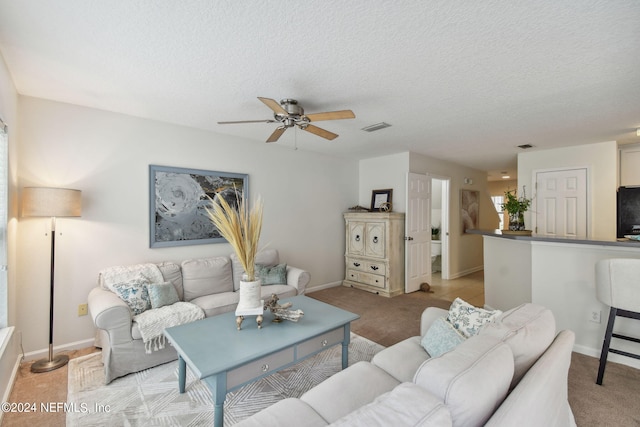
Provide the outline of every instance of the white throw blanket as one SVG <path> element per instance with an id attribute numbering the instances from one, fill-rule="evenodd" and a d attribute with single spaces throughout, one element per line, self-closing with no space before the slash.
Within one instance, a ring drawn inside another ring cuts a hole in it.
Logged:
<path id="1" fill-rule="evenodd" d="M 176 302 L 176 303 L 155 309 L 147 310 L 138 315 L 134 316 L 133 320 L 137 323 L 144 343 L 146 353 L 150 353 L 164 348 L 166 343 L 164 333 L 164 329 L 202 319 L 205 317 L 204 313 L 201 308 L 194 304 L 187 302 Z"/>
<path id="2" fill-rule="evenodd" d="M 161 271 L 156 264 L 150 263 L 141 264 L 126 266 L 115 266 L 104 269 L 99 272 L 99 283 L 100 287 L 114 291 L 113 285 L 121 283 L 127 283 L 139 278 L 142 276 L 148 283 L 163 283 L 164 281 Z"/>

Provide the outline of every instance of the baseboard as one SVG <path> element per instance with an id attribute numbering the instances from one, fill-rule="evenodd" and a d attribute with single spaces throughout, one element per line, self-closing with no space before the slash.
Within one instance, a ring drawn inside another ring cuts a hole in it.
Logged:
<path id="1" fill-rule="evenodd" d="M 640 360 L 636 359 L 615 354 L 610 352 L 607 358 L 607 362 L 612 362 L 622 364 L 633 368 L 640 369 Z M 574 345 L 573 350 L 577 353 L 583 354 L 589 356 L 599 359 L 600 357 L 601 349 L 596 349 L 588 347 L 581 345 Z"/>
<path id="2" fill-rule="evenodd" d="M 321 290 L 340 286 L 342 285 L 342 280 L 340 280 L 340 281 L 327 283 L 325 284 L 318 285 L 308 288 L 305 289 L 305 293 L 310 293 Z"/>
<path id="3" fill-rule="evenodd" d="M 76 350 L 94 346 L 95 338 L 83 340 L 57 346 L 54 345 L 54 354 L 59 353 L 57 352 Z M 49 351 L 48 348 L 44 349 L 29 352 L 24 354 L 24 360 L 27 361 L 36 360 L 44 358 L 48 358 Z"/>
<path id="4" fill-rule="evenodd" d="M 456 279 L 476 272 L 481 271 L 485 268 L 482 264 L 481 266 L 479 266 L 468 269 L 452 274 L 450 273 L 448 281 L 449 280 Z"/>

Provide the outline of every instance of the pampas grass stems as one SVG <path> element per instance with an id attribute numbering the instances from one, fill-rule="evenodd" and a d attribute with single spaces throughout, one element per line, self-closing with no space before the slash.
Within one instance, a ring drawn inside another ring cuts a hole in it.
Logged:
<path id="1" fill-rule="evenodd" d="M 242 265 L 249 281 L 255 281 L 255 259 L 258 249 L 258 245 L 260 237 L 263 217 L 263 204 L 261 198 L 257 198 L 254 207 L 251 211 L 243 193 L 242 197 L 238 200 L 238 208 L 234 210 L 224 198 L 217 195 L 214 199 L 208 198 L 211 202 L 211 209 L 207 208 L 207 212 L 209 217 L 220 233 L 232 246 Z"/>

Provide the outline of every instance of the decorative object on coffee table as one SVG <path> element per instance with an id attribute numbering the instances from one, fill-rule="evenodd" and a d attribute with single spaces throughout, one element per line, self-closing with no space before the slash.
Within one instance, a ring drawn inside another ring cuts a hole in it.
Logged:
<path id="1" fill-rule="evenodd" d="M 236 206 L 232 207 L 223 197 L 216 196 L 211 202 L 211 208 L 207 208 L 208 215 L 221 234 L 232 246 L 245 272 L 240 283 L 240 299 L 236 311 L 236 322 L 239 331 L 245 315 L 256 315 L 259 329 L 262 325 L 263 302 L 260 298 L 261 281 L 255 277 L 255 262 L 261 230 L 263 215 L 263 205 L 260 197 L 255 201 L 253 209 L 249 208 L 244 192 L 241 198 L 236 197 Z"/>
<path id="2" fill-rule="evenodd" d="M 524 214 L 528 209 L 531 203 L 531 199 L 526 198 L 525 186 L 523 186 L 522 196 L 518 197 L 517 194 L 517 190 L 509 190 L 505 192 L 505 201 L 502 205 L 502 209 L 508 212 L 509 223 L 507 229 L 503 230 L 503 234 L 508 234 L 531 235 L 531 230 L 525 230 Z"/>
<path id="3" fill-rule="evenodd" d="M 292 302 L 288 302 L 282 305 L 278 304 L 279 298 L 276 294 L 272 294 L 271 296 L 264 305 L 264 310 L 270 310 L 274 315 L 274 319 L 271 321 L 277 323 L 282 322 L 283 319 L 288 320 L 295 322 L 299 320 L 304 316 L 304 312 L 300 309 L 294 310 L 288 310 L 293 304 Z"/>

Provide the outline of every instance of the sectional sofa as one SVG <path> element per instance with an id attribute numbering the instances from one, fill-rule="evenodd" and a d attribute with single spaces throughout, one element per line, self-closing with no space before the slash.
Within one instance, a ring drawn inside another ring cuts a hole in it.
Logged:
<path id="1" fill-rule="evenodd" d="M 500 315 L 496 320 L 482 327 L 478 333 L 437 357 L 431 357 L 423 346 L 423 339 L 438 319 L 448 316 L 448 311 L 436 308 L 427 308 L 421 318 L 421 336 L 412 337 L 378 353 L 371 362 L 359 362 L 336 374 L 310 390 L 298 399 L 285 399 L 239 423 L 236 427 L 291 426 L 418 426 L 472 426 L 530 427 L 576 426 L 568 401 L 568 372 L 574 340 L 573 332 L 565 330 L 556 335 L 554 316 L 548 309 L 534 304 L 524 304 Z"/>

